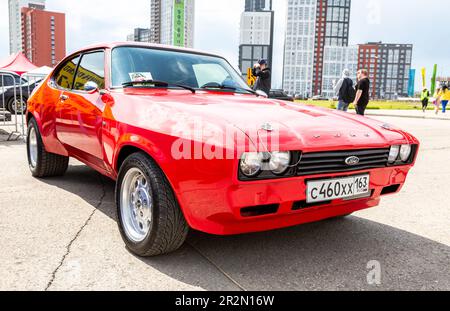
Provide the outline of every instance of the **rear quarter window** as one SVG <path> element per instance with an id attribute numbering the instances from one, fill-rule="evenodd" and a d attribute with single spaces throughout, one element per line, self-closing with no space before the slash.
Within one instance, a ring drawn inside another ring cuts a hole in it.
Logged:
<path id="1" fill-rule="evenodd" d="M 80 56 L 75 56 L 77 57 L 73 58 L 62 65 L 55 75 L 54 78 L 55 83 L 60 87 L 67 89 L 72 89 L 72 87 L 74 79 L 75 72 L 79 62 L 80 58 Z"/>

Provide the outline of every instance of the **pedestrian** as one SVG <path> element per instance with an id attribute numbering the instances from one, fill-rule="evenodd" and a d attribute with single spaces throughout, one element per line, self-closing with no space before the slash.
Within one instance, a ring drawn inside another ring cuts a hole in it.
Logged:
<path id="1" fill-rule="evenodd" d="M 254 90 L 257 91 L 259 90 L 265 92 L 268 96 L 270 95 L 271 85 L 271 70 L 268 66 L 268 61 L 265 59 L 261 59 L 255 64 L 253 69 L 252 71 L 253 75 L 257 78 L 256 82 L 254 86 Z"/>
<path id="2" fill-rule="evenodd" d="M 364 69 L 362 69 L 358 71 L 357 76 L 358 82 L 356 88 L 356 94 L 354 102 L 354 104 L 357 114 L 363 116 L 365 115 L 365 111 L 369 103 L 369 99 L 370 81 L 368 77 L 368 70 Z"/>
<path id="3" fill-rule="evenodd" d="M 353 85 L 353 81 L 350 77 L 350 69 L 344 69 L 342 75 L 341 79 L 337 82 L 334 88 L 335 93 L 338 98 L 338 105 L 337 110 L 347 112 L 350 104 L 355 100 L 356 92 Z"/>
<path id="4" fill-rule="evenodd" d="M 433 97 L 434 97 L 434 99 L 433 103 L 435 106 L 435 114 L 437 115 L 439 113 L 440 103 L 440 95 L 439 95 L 441 91 L 441 88 L 437 88 Z"/>
<path id="5" fill-rule="evenodd" d="M 450 92 L 447 85 L 444 85 L 441 90 L 439 94 L 440 99 L 442 106 L 442 111 L 445 115 L 446 111 L 446 108 L 450 99 Z"/>
<path id="6" fill-rule="evenodd" d="M 429 90 L 425 87 L 424 87 L 422 92 L 421 95 L 422 109 L 425 114 L 426 111 L 428 106 L 430 94 Z"/>

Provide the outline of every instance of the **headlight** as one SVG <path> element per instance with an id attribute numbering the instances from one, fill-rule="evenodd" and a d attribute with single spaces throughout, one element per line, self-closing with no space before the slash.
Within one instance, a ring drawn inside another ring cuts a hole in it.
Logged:
<path id="1" fill-rule="evenodd" d="M 411 155 L 412 149 L 411 145 L 402 145 L 400 149 L 400 158 L 403 162 L 407 162 L 409 159 Z"/>
<path id="2" fill-rule="evenodd" d="M 289 152 L 272 152 L 271 155 L 269 166 L 270 166 L 270 170 L 275 174 L 282 174 L 286 172 L 286 171 L 289 167 L 291 160 L 291 153 Z"/>
<path id="3" fill-rule="evenodd" d="M 241 159 L 240 163 L 240 167 L 241 171 L 245 176 L 249 177 L 253 177 L 257 175 L 262 169 L 263 161 L 263 154 L 261 153 L 244 153 Z"/>
<path id="4" fill-rule="evenodd" d="M 396 162 L 398 158 L 400 152 L 400 148 L 402 148 L 398 145 L 396 145 L 391 147 L 389 155 L 389 163 L 391 164 Z"/>

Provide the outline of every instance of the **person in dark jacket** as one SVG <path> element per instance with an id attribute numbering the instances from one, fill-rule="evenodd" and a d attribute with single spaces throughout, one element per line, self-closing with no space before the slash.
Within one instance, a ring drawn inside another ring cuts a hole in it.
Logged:
<path id="1" fill-rule="evenodd" d="M 429 102 L 430 92 L 426 87 L 424 87 L 422 92 L 421 95 L 422 108 L 423 112 L 426 112 Z"/>
<path id="2" fill-rule="evenodd" d="M 270 94 L 271 86 L 271 71 L 269 67 L 268 69 L 268 64 L 267 60 L 263 59 L 258 62 L 258 63 L 254 65 L 253 71 L 253 75 L 258 78 L 254 86 L 254 91 L 260 90 L 264 92 L 268 95 Z"/>
<path id="3" fill-rule="evenodd" d="M 369 103 L 370 97 L 370 85 L 371 85 L 370 81 L 368 77 L 368 70 L 364 69 L 358 71 L 357 75 L 358 83 L 356 89 L 356 97 L 354 101 L 354 105 L 357 113 L 359 115 L 364 116 L 365 114 L 366 109 Z"/>

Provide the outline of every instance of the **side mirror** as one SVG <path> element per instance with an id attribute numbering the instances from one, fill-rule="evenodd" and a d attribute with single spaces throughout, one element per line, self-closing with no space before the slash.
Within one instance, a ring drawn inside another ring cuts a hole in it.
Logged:
<path id="1" fill-rule="evenodd" d="M 89 81 L 85 83 L 84 87 L 84 91 L 91 93 L 96 93 L 94 92 L 98 91 L 98 87 L 97 83 L 96 83 L 92 81 Z"/>
<path id="2" fill-rule="evenodd" d="M 260 90 L 257 90 L 256 93 L 259 97 L 268 98 L 268 93 L 267 95 L 264 91 Z"/>

